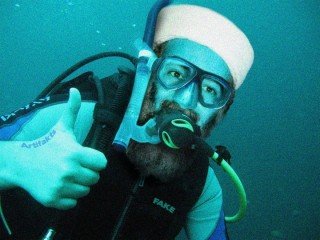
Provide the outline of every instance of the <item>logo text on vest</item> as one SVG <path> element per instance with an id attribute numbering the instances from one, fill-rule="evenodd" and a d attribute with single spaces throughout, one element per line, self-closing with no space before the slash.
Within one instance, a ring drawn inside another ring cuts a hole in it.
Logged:
<path id="1" fill-rule="evenodd" d="M 175 209 L 175 207 L 171 206 L 171 205 L 157 198 L 154 198 L 153 200 L 153 204 L 157 205 L 171 213 L 174 213 Z"/>

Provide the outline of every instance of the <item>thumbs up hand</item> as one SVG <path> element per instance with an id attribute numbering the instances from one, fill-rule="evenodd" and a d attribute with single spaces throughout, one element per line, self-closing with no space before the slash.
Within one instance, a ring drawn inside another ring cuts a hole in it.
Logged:
<path id="1" fill-rule="evenodd" d="M 81 104 L 81 97 L 79 91 L 76 88 L 70 89 L 70 94 L 67 106 L 61 118 L 51 130 L 43 136 L 33 141 L 28 141 L 21 144 L 23 151 L 23 159 L 18 159 L 15 165 L 16 185 L 20 186 L 32 195 L 32 197 L 45 206 L 60 209 L 67 209 L 75 207 L 78 199 L 88 194 L 92 185 L 98 182 L 99 178 L 99 172 L 106 167 L 107 161 L 103 153 L 93 149 L 81 146 L 76 140 L 74 133 L 74 127 Z"/>

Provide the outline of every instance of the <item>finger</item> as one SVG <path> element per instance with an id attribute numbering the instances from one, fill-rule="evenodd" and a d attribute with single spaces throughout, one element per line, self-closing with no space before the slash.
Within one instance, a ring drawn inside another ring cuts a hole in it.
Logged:
<path id="1" fill-rule="evenodd" d="M 85 186 L 90 186 L 95 184 L 99 181 L 100 177 L 98 172 L 91 170 L 87 168 L 81 168 L 81 169 L 77 171 L 77 174 L 73 176 L 73 183 L 78 184 Z"/>
<path id="2" fill-rule="evenodd" d="M 69 184 L 67 188 L 66 186 L 60 193 L 62 199 L 77 199 L 85 196 L 89 194 L 90 190 L 91 189 L 87 186 L 85 186 L 77 184 Z"/>
<path id="3" fill-rule="evenodd" d="M 67 210 L 73 208 L 77 205 L 77 201 L 76 199 L 68 198 L 62 198 L 64 199 L 60 199 L 56 205 L 51 207 L 54 207 L 61 210 Z"/>
<path id="4" fill-rule="evenodd" d="M 81 156 L 79 160 L 80 164 L 84 167 L 90 169 L 94 171 L 100 171 L 106 168 L 107 162 L 107 160 L 104 154 L 101 152 L 92 148 L 84 147 L 84 151 L 82 151 Z"/>
<path id="5" fill-rule="evenodd" d="M 79 91 L 75 88 L 71 88 L 69 92 L 69 99 L 67 105 L 67 107 L 64 112 L 60 120 L 60 121 L 65 129 L 73 132 L 74 127 L 80 107 L 81 107 L 81 96 Z"/>

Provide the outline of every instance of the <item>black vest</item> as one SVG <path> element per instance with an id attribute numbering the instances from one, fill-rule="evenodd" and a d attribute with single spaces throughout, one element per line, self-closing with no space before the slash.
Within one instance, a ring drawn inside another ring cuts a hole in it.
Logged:
<path id="1" fill-rule="evenodd" d="M 101 174 L 100 181 L 92 187 L 89 195 L 79 201 L 78 206 L 72 210 L 60 212 L 58 210 L 46 208 L 32 199 L 31 195 L 20 189 L 12 189 L 1 192 L 2 208 L 13 233 L 12 237 L 8 236 L 2 223 L 0 223 L 0 239 L 20 239 L 24 240 L 39 239 L 39 235 L 47 230 L 50 225 L 58 220 L 56 240 L 63 239 L 69 239 L 76 240 L 81 239 L 96 240 L 111 239 L 136 240 L 149 239 L 156 240 L 173 239 L 179 233 L 185 222 L 187 214 L 195 204 L 202 192 L 206 179 L 209 165 L 208 159 L 199 152 L 195 152 L 190 157 L 194 159 L 192 166 L 180 177 L 169 183 L 162 183 L 151 176 L 143 180 L 137 171 L 127 158 L 125 154 L 114 151 L 106 153 L 108 161 L 107 167 Z M 96 98 L 96 92 L 92 96 Z"/>
<path id="2" fill-rule="evenodd" d="M 207 175 L 208 167 L 208 160 L 202 156 L 195 152 L 192 156 L 195 160 L 193 164 L 182 177 L 180 177 L 169 183 L 162 183 L 151 176 L 143 180 L 125 155 L 114 152 L 108 156 L 108 165 L 106 170 L 102 173 L 101 178 L 98 184 L 94 186 L 89 196 L 83 199 L 79 216 L 73 239 L 112 239 L 112 236 L 117 235 L 116 239 L 121 239 L 125 240 L 132 239 L 151 239 L 156 240 L 173 239 L 181 230 L 185 222 L 187 214 L 197 201 L 203 189 Z"/>

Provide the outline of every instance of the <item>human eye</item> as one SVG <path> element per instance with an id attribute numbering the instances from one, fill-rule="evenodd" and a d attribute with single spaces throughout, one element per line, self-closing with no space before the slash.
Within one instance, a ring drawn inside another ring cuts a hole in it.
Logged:
<path id="1" fill-rule="evenodd" d="M 216 90 L 213 88 L 209 86 L 204 86 L 203 88 L 205 89 L 203 90 L 210 94 L 215 95 L 217 94 Z"/>
<path id="2" fill-rule="evenodd" d="M 209 81 L 204 80 L 202 84 L 202 93 L 204 97 L 211 98 L 215 99 L 220 97 L 221 93 L 221 88 L 220 84 L 217 83 L 212 81 L 207 80 Z"/>
<path id="3" fill-rule="evenodd" d="M 188 77 L 189 73 L 187 69 L 178 65 L 172 65 L 168 67 L 167 66 L 166 72 L 166 76 L 172 81 L 176 82 L 181 81 L 185 81 Z"/>
<path id="4" fill-rule="evenodd" d="M 169 71 L 168 74 L 170 76 L 177 79 L 178 80 L 183 80 L 184 77 L 183 74 L 182 74 L 179 72 L 175 70 L 171 70 L 173 71 Z"/>
<path id="5" fill-rule="evenodd" d="M 163 63 L 160 67 L 159 71 L 158 72 L 158 78 L 167 88 L 171 88 L 180 86 L 182 85 L 192 78 L 192 73 L 193 75 L 192 69 L 184 64 L 175 60 L 170 59 L 164 62 Z"/>
<path id="6" fill-rule="evenodd" d="M 218 98 L 218 94 L 217 89 L 214 88 L 207 85 L 203 85 L 205 86 L 202 86 L 202 94 L 204 98 L 210 101 L 214 100 L 212 99 L 216 99 Z"/>

